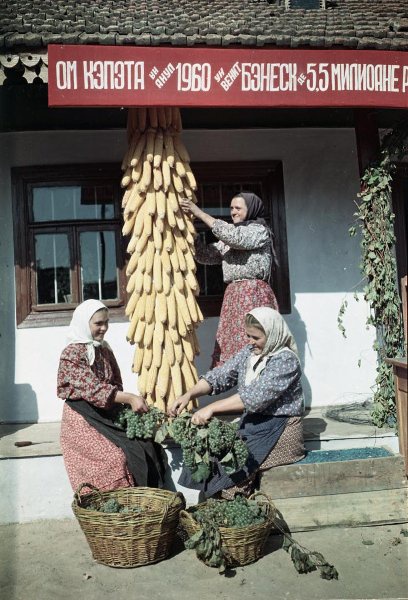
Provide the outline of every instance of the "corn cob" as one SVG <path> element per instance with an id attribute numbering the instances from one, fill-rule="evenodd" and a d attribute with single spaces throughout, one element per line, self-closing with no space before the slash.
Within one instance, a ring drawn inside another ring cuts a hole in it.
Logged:
<path id="1" fill-rule="evenodd" d="M 153 164 L 154 168 L 158 168 L 160 165 L 162 161 L 163 151 L 163 134 L 160 132 L 158 132 L 155 138 L 154 145 Z"/>
<path id="2" fill-rule="evenodd" d="M 153 163 L 154 155 L 154 149 L 155 139 L 156 135 L 154 130 L 153 129 L 149 129 L 147 134 L 146 143 L 145 155 L 146 159 L 149 163 Z"/>
<path id="3" fill-rule="evenodd" d="M 153 238 L 152 236 L 149 236 L 146 247 L 145 252 L 145 273 L 151 274 L 153 270 L 153 266 L 154 260 L 155 250 Z"/>
<path id="4" fill-rule="evenodd" d="M 155 107 L 149 107 L 148 109 L 148 113 L 151 127 L 157 129 L 158 125 L 158 121 L 157 108 Z"/>
<path id="5" fill-rule="evenodd" d="M 147 322 L 146 318 L 146 323 L 143 340 L 143 344 L 145 348 L 149 347 L 152 345 L 153 341 L 153 336 L 155 323 L 153 322 Z"/>
<path id="6" fill-rule="evenodd" d="M 174 347 L 168 330 L 165 330 L 165 335 L 164 344 L 165 354 L 167 358 L 169 365 L 171 366 L 174 364 L 175 360 Z"/>
<path id="7" fill-rule="evenodd" d="M 174 155 L 175 161 L 175 167 L 176 171 L 180 178 L 182 178 L 186 177 L 186 171 L 183 163 L 178 153 L 175 151 Z M 174 143 L 175 145 L 177 140 L 177 136 L 176 135 L 174 139 Z"/>
<path id="8" fill-rule="evenodd" d="M 156 322 L 166 323 L 167 319 L 167 302 L 166 297 L 164 293 L 159 293 L 156 297 L 155 318 Z"/>
<path id="9" fill-rule="evenodd" d="M 184 355 L 180 364 L 181 368 L 181 372 L 184 379 L 184 385 L 185 389 L 189 389 L 194 386 L 197 381 L 197 374 L 195 369 Z"/>
<path id="10" fill-rule="evenodd" d="M 133 368 L 133 372 L 138 373 L 140 373 L 142 367 L 144 352 L 144 348 L 141 347 L 137 345 L 136 348 L 134 356 Z"/>
<path id="11" fill-rule="evenodd" d="M 166 153 L 167 161 L 170 167 L 173 168 L 175 159 L 174 156 L 174 149 L 173 138 L 171 134 L 167 132 L 165 132 L 164 137 L 164 144 L 166 151 Z"/>
<path id="12" fill-rule="evenodd" d="M 153 230 L 153 232 L 152 230 L 155 250 L 160 252 L 162 248 L 163 244 L 162 235 L 157 225 L 158 218 L 156 214 L 154 221 Z"/>
<path id="13" fill-rule="evenodd" d="M 125 173 L 122 178 L 120 183 L 121 187 L 126 188 L 129 184 L 131 181 L 131 169 L 128 167 L 125 172 Z"/>
<path id="14" fill-rule="evenodd" d="M 170 328 L 177 328 L 177 315 L 176 302 L 173 288 L 170 292 L 166 298 L 167 302 L 167 316 L 168 324 Z"/>
<path id="15" fill-rule="evenodd" d="M 133 154 L 132 154 L 129 166 L 133 167 L 133 168 L 137 166 L 141 160 L 142 155 L 146 144 L 146 135 L 142 134 L 139 139 L 134 150 Z"/>
<path id="16" fill-rule="evenodd" d="M 180 367 L 178 363 L 174 361 L 174 363 L 169 365 L 171 366 L 170 367 L 172 383 L 174 391 L 176 397 L 180 396 L 183 392 L 183 388 L 181 372 Z"/>
<path id="17" fill-rule="evenodd" d="M 144 337 L 146 322 L 143 320 L 139 320 L 137 324 L 136 329 L 136 330 L 134 334 L 134 342 L 139 345 L 142 344 Z"/>
<path id="18" fill-rule="evenodd" d="M 146 298 L 145 313 L 145 319 L 146 323 L 150 324 L 155 322 L 154 319 L 155 301 L 156 293 L 154 289 L 153 289 Z M 147 341 L 144 345 L 148 345 Z"/>
<path id="19" fill-rule="evenodd" d="M 160 254 L 157 250 L 154 255 L 153 270 L 153 280 L 154 288 L 157 292 L 161 292 L 163 289 L 162 266 L 160 258 Z"/>
<path id="20" fill-rule="evenodd" d="M 122 233 L 124 237 L 128 236 L 132 231 L 134 226 L 134 223 L 136 218 L 136 214 L 134 212 L 127 220 L 126 219 L 122 228 Z"/>
<path id="21" fill-rule="evenodd" d="M 188 361 L 193 362 L 194 358 L 194 349 L 191 342 L 189 333 L 186 337 L 181 337 L 181 340 L 183 351 L 188 360 Z"/>
<path id="22" fill-rule="evenodd" d="M 172 288 L 172 280 L 170 276 L 167 272 L 163 270 L 162 275 L 162 280 L 163 294 L 167 297 L 169 294 Z"/>
<path id="23" fill-rule="evenodd" d="M 158 107 L 157 110 L 158 121 L 159 127 L 161 127 L 164 131 L 168 126 L 166 116 L 166 112 L 164 107 Z"/>

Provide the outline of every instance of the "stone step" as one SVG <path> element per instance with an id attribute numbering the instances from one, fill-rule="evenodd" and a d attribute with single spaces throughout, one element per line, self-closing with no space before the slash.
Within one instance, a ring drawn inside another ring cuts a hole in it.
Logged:
<path id="1" fill-rule="evenodd" d="M 408 523 L 408 482 L 404 472 L 404 461 L 401 455 L 387 457 L 304 464 L 300 463 L 274 468 L 263 474 L 260 490 L 270 498 L 292 531 L 310 530 L 330 526 L 363 526 L 390 523 Z"/>

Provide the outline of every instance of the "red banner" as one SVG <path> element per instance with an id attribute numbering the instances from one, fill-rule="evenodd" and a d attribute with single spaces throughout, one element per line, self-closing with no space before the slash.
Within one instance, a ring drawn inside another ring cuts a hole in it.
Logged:
<path id="1" fill-rule="evenodd" d="M 68 45 L 64 46 L 50 45 L 48 49 L 49 106 L 135 106 L 258 107 L 379 107 L 408 108 L 408 52 L 364 50 L 228 49 Z"/>

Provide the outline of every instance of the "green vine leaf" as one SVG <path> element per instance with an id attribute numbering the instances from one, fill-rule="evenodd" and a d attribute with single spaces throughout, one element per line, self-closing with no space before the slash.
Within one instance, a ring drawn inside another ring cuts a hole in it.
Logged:
<path id="1" fill-rule="evenodd" d="M 365 300 L 370 304 L 370 313 L 366 320 L 366 329 L 373 325 L 377 331 L 377 338 L 372 346 L 378 355 L 377 372 L 374 388 L 374 406 L 372 417 L 374 424 L 380 427 L 385 425 L 396 426 L 396 413 L 394 385 L 392 367 L 386 364 L 384 359 L 405 355 L 402 316 L 402 309 L 397 284 L 397 271 L 394 246 L 395 242 L 394 224 L 395 216 L 392 210 L 392 183 L 395 166 L 393 161 L 399 159 L 407 153 L 408 127 L 408 119 L 406 119 L 385 136 L 382 143 L 382 149 L 379 159 L 367 168 L 361 180 L 362 190 L 357 195 L 355 218 L 357 223 L 348 229 L 350 237 L 354 237 L 359 229 L 361 237 L 361 259 L 360 268 L 365 278 L 363 293 Z M 344 299 L 338 312 L 337 323 L 342 335 L 346 337 L 343 319 L 348 302 Z M 356 292 L 353 297 L 358 300 Z"/>

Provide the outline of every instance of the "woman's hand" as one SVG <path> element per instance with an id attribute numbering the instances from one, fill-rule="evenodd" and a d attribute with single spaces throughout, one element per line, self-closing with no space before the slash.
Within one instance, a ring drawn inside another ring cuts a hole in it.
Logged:
<path id="1" fill-rule="evenodd" d="M 191 399 L 190 392 L 189 394 L 188 392 L 183 395 L 177 398 L 170 407 L 168 411 L 168 414 L 173 417 L 175 417 L 179 415 L 186 407 L 190 401 Z"/>
<path id="2" fill-rule="evenodd" d="M 197 213 L 199 209 L 196 204 L 193 203 L 190 199 L 186 198 L 183 198 L 179 200 L 179 201 L 181 209 L 186 213 L 190 213 L 195 216 L 198 216 Z"/>
<path id="3" fill-rule="evenodd" d="M 139 396 L 132 394 L 129 395 L 133 396 L 130 401 L 130 405 L 133 411 L 133 412 L 140 413 L 147 413 L 149 410 L 149 408 L 145 401 L 145 399 L 141 396 Z"/>
<path id="4" fill-rule="evenodd" d="M 184 211 L 182 212 L 188 213 L 198 218 L 205 223 L 208 227 L 212 228 L 215 222 L 215 218 L 201 210 L 194 202 L 187 198 L 183 198 L 179 201 L 181 209 Z"/>
<path id="5" fill-rule="evenodd" d="M 193 424 L 198 425 L 205 425 L 213 416 L 213 409 L 211 405 L 204 407 L 193 414 L 193 415 L 191 420 Z"/>
<path id="6" fill-rule="evenodd" d="M 116 395 L 115 402 L 123 404 L 128 404 L 134 412 L 141 413 L 145 413 L 149 411 L 149 408 L 145 401 L 144 397 L 128 392 L 118 391 Z"/>

